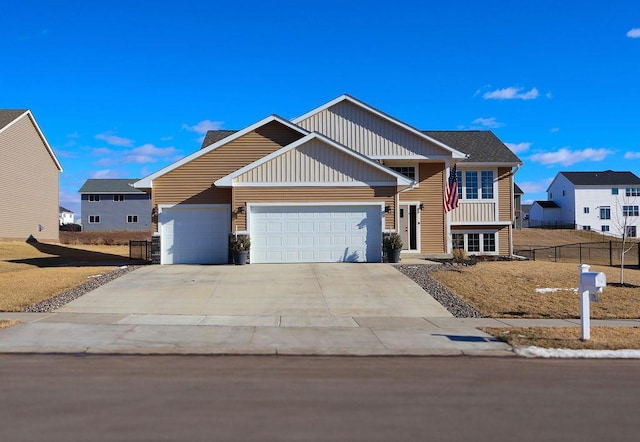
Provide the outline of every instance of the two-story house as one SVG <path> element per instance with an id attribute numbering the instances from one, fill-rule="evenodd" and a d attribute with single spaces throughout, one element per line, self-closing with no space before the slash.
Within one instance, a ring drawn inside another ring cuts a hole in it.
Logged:
<path id="1" fill-rule="evenodd" d="M 0 240 L 18 240 L 22 241 L 32 238 L 41 241 L 59 242 L 59 223 L 58 219 L 59 197 L 59 178 L 62 168 L 33 115 L 29 110 L 0 110 Z"/>
<path id="2" fill-rule="evenodd" d="M 272 115 L 242 130 L 209 132 L 200 150 L 135 183 L 135 187 L 151 193 L 154 214 L 153 229 L 160 234 L 161 263 L 225 263 L 228 258 L 228 234 L 233 233 L 249 234 L 252 240 L 251 263 L 366 261 L 379 263 L 382 258 L 382 234 L 394 230 L 402 235 L 406 255 L 449 255 L 455 247 L 464 248 L 470 253 L 510 255 L 512 251 L 513 195 L 513 175 L 522 162 L 489 131 L 423 132 L 348 95 L 343 95 L 293 120 Z M 444 197 L 454 164 L 459 188 L 459 208 L 444 211 Z"/>
<path id="3" fill-rule="evenodd" d="M 84 231 L 151 231 L 151 202 L 149 194 L 132 186 L 138 179 L 88 179 L 79 190 L 81 197 L 81 218 Z"/>
<path id="4" fill-rule="evenodd" d="M 74 223 L 74 212 L 61 206 L 59 206 L 59 220 L 60 226 L 61 226 Z"/>
<path id="5" fill-rule="evenodd" d="M 535 202 L 530 213 L 530 227 L 545 225 L 570 225 L 580 230 L 592 230 L 620 237 L 626 231 L 628 237 L 636 237 L 640 218 L 639 214 L 640 196 L 640 178 L 630 171 L 621 172 L 608 170 L 599 172 L 559 172 L 547 189 L 548 202 Z"/>

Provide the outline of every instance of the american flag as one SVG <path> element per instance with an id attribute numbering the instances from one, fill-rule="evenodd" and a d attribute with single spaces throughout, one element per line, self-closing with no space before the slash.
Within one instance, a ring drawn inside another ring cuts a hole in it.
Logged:
<path id="1" fill-rule="evenodd" d="M 458 207 L 458 203 L 459 197 L 458 192 L 457 169 L 457 165 L 455 165 L 451 168 L 447 187 L 446 185 L 444 196 L 444 209 L 445 213 L 446 213 Z"/>

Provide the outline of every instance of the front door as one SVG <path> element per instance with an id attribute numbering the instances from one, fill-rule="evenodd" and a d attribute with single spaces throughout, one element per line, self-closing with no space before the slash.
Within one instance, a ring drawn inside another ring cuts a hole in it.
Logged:
<path id="1" fill-rule="evenodd" d="M 399 204 L 399 227 L 400 233 L 403 243 L 403 250 L 418 251 L 417 243 L 418 244 L 417 238 L 418 230 L 418 204 L 408 203 L 410 204 Z"/>

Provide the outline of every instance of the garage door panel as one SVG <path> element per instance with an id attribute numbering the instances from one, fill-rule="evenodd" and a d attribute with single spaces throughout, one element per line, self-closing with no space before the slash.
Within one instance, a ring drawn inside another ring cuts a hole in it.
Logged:
<path id="1" fill-rule="evenodd" d="M 380 206 L 364 205 L 356 206 L 293 206 L 267 207 L 255 206 L 251 208 L 250 225 L 253 245 L 251 255 L 252 262 L 327 262 L 360 261 L 379 262 L 381 258 L 381 239 L 382 213 Z"/>
<path id="2" fill-rule="evenodd" d="M 159 229 L 161 236 L 161 263 L 166 264 L 202 264 L 227 263 L 228 257 L 229 207 L 180 207 L 163 208 L 159 216 Z"/>

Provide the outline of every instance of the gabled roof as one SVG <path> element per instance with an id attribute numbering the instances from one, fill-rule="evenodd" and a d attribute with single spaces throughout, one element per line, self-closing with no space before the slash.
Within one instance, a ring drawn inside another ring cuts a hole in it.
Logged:
<path id="1" fill-rule="evenodd" d="M 75 213 L 74 212 L 61 206 L 59 206 L 59 212 L 73 213 L 71 214 Z"/>
<path id="2" fill-rule="evenodd" d="M 292 120 L 294 124 L 298 123 L 317 113 L 321 112 L 341 102 L 346 101 L 358 106 L 379 117 L 414 134 L 419 137 L 434 144 L 447 151 L 451 152 L 453 158 L 463 159 L 467 156 L 457 149 L 439 140 L 435 139 L 415 128 L 379 110 L 374 108 L 359 100 L 347 94 L 343 94 L 335 99 Z"/>
<path id="3" fill-rule="evenodd" d="M 27 109 L 0 109 L 0 130 L 1 130 L 10 123 L 17 119 L 20 116 L 27 112 Z"/>
<path id="4" fill-rule="evenodd" d="M 514 194 L 517 195 L 523 195 L 524 193 L 520 187 L 514 182 Z"/>
<path id="5" fill-rule="evenodd" d="M 536 204 L 545 209 L 561 208 L 558 204 L 553 201 L 547 201 L 537 200 L 532 204 Z"/>
<path id="6" fill-rule="evenodd" d="M 79 193 L 106 194 L 136 194 L 145 193 L 144 191 L 134 188 L 133 184 L 139 180 L 136 178 L 129 178 L 125 179 L 88 179 L 78 191 Z"/>
<path id="7" fill-rule="evenodd" d="M 14 109 L 0 109 L 0 133 L 2 132 L 23 116 L 28 116 L 30 120 L 35 128 L 38 135 L 41 139 L 53 161 L 56 167 L 61 173 L 63 169 L 61 165 L 57 159 L 53 150 L 44 136 L 30 110 L 26 109 L 12 110 Z"/>
<path id="8" fill-rule="evenodd" d="M 138 181 L 133 185 L 137 188 L 151 188 L 153 180 L 211 151 L 261 127 L 271 122 L 276 121 L 306 136 L 309 132 L 274 114 L 263 119 L 214 143 L 191 154 L 156 172 Z"/>
<path id="9" fill-rule="evenodd" d="M 423 133 L 469 155 L 465 162 L 472 163 L 497 163 L 522 164 L 522 162 L 493 132 L 489 131 L 467 130 L 469 131 L 436 131 L 424 130 Z"/>
<path id="10" fill-rule="evenodd" d="M 375 161 L 336 142 L 315 131 L 298 140 L 270 154 L 265 156 L 250 164 L 228 175 L 217 180 L 214 184 L 219 187 L 232 187 L 234 179 L 250 170 L 259 166 L 287 152 L 297 148 L 314 139 L 318 139 L 324 142 L 330 147 L 338 150 L 387 174 L 395 180 L 397 186 L 410 186 L 415 184 L 411 179 L 395 171 L 390 169 Z"/>
<path id="11" fill-rule="evenodd" d="M 206 134 L 201 146 L 201 149 L 213 144 L 239 131 L 237 130 L 209 130 Z"/>
<path id="12" fill-rule="evenodd" d="M 558 175 L 562 175 L 574 185 L 587 186 L 592 185 L 611 186 L 640 185 L 640 178 L 630 171 L 618 172 L 610 170 L 598 172 L 559 172 Z"/>

